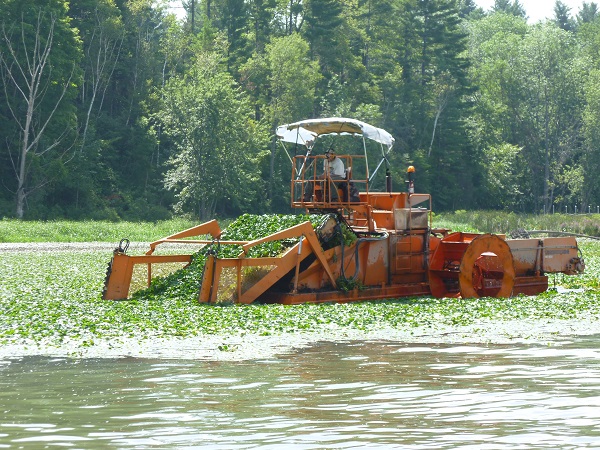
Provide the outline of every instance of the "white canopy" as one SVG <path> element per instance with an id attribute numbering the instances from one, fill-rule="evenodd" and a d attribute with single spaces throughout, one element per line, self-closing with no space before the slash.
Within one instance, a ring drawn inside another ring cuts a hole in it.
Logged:
<path id="1" fill-rule="evenodd" d="M 279 126 L 276 131 L 277 136 L 281 141 L 301 144 L 310 148 L 318 136 L 335 134 L 342 135 L 360 135 L 387 146 L 389 151 L 393 145 L 394 139 L 391 134 L 386 131 L 355 119 L 353 118 L 331 118 L 311 119 L 289 124 Z"/>

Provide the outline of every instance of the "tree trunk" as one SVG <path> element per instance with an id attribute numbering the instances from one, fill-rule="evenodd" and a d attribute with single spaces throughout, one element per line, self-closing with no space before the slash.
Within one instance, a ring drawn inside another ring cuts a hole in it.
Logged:
<path id="1" fill-rule="evenodd" d="M 269 174 L 269 186 L 267 196 L 268 194 L 268 198 L 271 202 L 273 200 L 274 184 L 275 163 L 276 149 L 276 144 L 273 142 L 271 145 L 270 167 Z"/>
<path id="2" fill-rule="evenodd" d="M 25 203 L 26 198 L 25 183 L 27 172 L 27 157 L 29 150 L 29 138 L 31 131 L 31 126 L 33 115 L 33 106 L 35 103 L 35 96 L 33 92 L 30 91 L 27 106 L 25 125 L 23 128 L 23 138 L 19 161 L 19 166 L 17 175 L 18 185 L 16 199 L 16 215 L 18 219 L 22 219 L 24 215 Z"/>
<path id="3" fill-rule="evenodd" d="M 19 182 L 19 186 L 17 192 L 16 198 L 17 202 L 16 207 L 16 216 L 18 220 L 23 219 L 24 216 L 25 204 L 26 195 L 24 187 Z"/>

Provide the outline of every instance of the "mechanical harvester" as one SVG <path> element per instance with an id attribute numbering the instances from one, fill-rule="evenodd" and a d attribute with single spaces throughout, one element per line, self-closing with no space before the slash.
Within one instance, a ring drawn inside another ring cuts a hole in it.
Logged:
<path id="1" fill-rule="evenodd" d="M 406 186 L 401 192 L 393 191 L 388 156 L 395 140 L 387 131 L 357 120 L 344 118 L 322 118 L 288 124 L 277 127 L 277 136 L 291 163 L 290 192 L 291 206 L 322 217 L 320 221 L 307 221 L 262 238 L 250 241 L 227 241 L 217 221 L 213 220 L 153 242 L 145 255 L 128 255 L 124 239 L 115 250 L 106 276 L 103 299 L 128 299 L 133 272 L 141 268 L 149 285 L 152 279 L 154 266 L 167 263 L 190 264 L 193 252 L 158 254 L 157 250 L 171 245 L 209 248 L 236 246 L 240 249 L 236 257 L 221 257 L 217 251 L 207 252 L 197 294 L 200 302 L 249 304 L 255 302 L 292 304 L 308 302 L 344 302 L 413 296 L 456 297 L 508 297 L 518 294 L 534 295 L 547 290 L 549 273 L 580 274 L 585 266 L 576 240 L 573 236 L 509 239 L 503 235 L 456 232 L 432 226 L 432 199 L 430 195 L 415 192 L 415 170 L 411 165 L 406 172 Z M 260 244 L 283 240 L 290 244 L 278 256 L 250 257 L 251 249 Z"/>

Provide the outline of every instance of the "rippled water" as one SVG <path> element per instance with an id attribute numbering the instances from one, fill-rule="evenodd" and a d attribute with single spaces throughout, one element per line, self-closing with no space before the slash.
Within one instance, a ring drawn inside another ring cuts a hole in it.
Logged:
<path id="1" fill-rule="evenodd" d="M 268 360 L 245 362 L 177 361 L 138 359 L 81 360 L 32 357 L 0 361 L 0 448 L 213 448 L 218 449 L 275 448 L 314 449 L 379 448 L 427 449 L 600 448 L 600 337 L 589 337 L 559 347 L 415 345 L 374 342 L 365 343 L 321 344 L 296 353 Z"/>

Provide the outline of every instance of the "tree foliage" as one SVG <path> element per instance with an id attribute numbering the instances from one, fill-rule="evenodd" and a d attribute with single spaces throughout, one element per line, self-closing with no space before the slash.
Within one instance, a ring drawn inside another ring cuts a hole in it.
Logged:
<path id="1" fill-rule="evenodd" d="M 495 0 L 493 11 L 496 12 L 501 12 L 519 17 L 526 18 L 526 12 L 519 0 L 512 0 L 514 1 L 506 0 Z"/>
<path id="2" fill-rule="evenodd" d="M 244 212 L 288 212 L 290 166 L 273 137 L 277 125 L 310 117 L 349 116 L 386 128 L 397 140 L 390 159 L 395 187 L 402 190 L 405 164 L 417 165 L 417 189 L 433 194 L 435 208 L 442 210 L 490 207 L 536 211 L 600 204 L 599 168 L 600 125 L 598 121 L 600 54 L 598 5 L 584 1 L 579 11 L 571 11 L 564 2 L 555 1 L 553 19 L 531 24 L 519 0 L 496 0 L 488 12 L 471 0 L 185 0 L 186 16 L 179 20 L 162 3 L 151 0 L 46 1 L 0 0 L 0 77 L 0 119 L 4 125 L 0 130 L 0 215 L 28 218 L 57 218 L 160 219 L 176 212 L 207 218 L 214 214 L 232 216 Z"/>
<path id="3" fill-rule="evenodd" d="M 554 7 L 554 14 L 555 16 L 554 21 L 557 26 L 562 29 L 568 31 L 573 31 L 575 28 L 575 19 L 571 16 L 570 12 L 571 10 L 566 4 L 559 0 L 556 0 Z"/>
<path id="4" fill-rule="evenodd" d="M 172 77 L 160 91 L 161 105 L 155 116 L 164 133 L 173 143 L 174 151 L 167 163 L 169 167 L 165 175 L 165 187 L 175 192 L 177 212 L 196 215 L 203 219 L 209 219 L 218 211 L 223 214 L 238 213 L 246 208 L 261 209 L 262 186 L 254 170 L 260 158 L 266 135 L 252 118 L 252 110 L 244 94 L 239 91 L 230 75 L 221 68 L 219 56 L 214 54 L 199 54 L 194 64 L 184 75 Z"/>
<path id="5" fill-rule="evenodd" d="M 600 12 L 598 9 L 598 4 L 594 2 L 586 2 L 584 1 L 581 8 L 579 12 L 576 16 L 577 23 L 580 25 L 586 23 L 590 23 L 594 22 L 597 18 Z"/>

